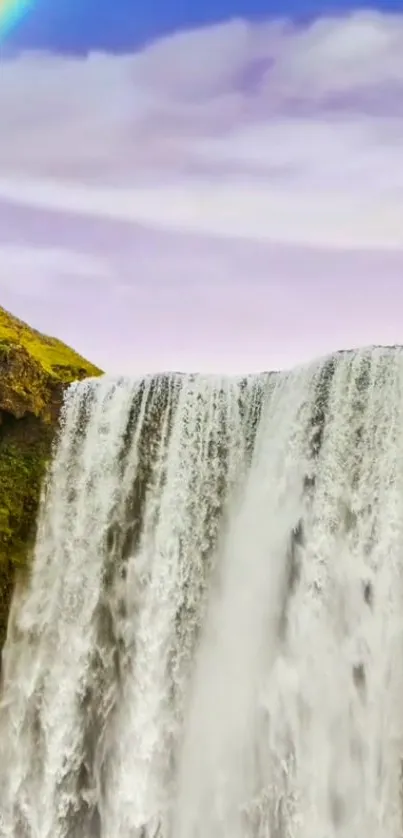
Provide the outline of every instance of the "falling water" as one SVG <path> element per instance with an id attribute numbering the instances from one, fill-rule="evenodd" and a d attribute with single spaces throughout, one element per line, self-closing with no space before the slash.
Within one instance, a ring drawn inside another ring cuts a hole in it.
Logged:
<path id="1" fill-rule="evenodd" d="M 31 578 L 26 589 L 15 594 L 3 658 L 0 716 L 0 837 L 10 838 L 402 838 L 403 671 L 403 350 L 374 349 L 340 354 L 295 372 L 234 379 L 171 375 L 135 381 L 102 379 L 74 385 L 67 393 L 59 438 L 44 492 Z"/>

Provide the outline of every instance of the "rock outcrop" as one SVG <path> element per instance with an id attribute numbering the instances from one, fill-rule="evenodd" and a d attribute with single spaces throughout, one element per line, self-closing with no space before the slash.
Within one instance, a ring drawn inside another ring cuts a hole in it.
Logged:
<path id="1" fill-rule="evenodd" d="M 100 375 L 101 371 L 58 340 L 42 335 L 0 308 L 0 649 L 4 641 L 11 598 L 17 575 L 23 576 L 27 571 L 35 533 L 35 527 L 42 481 L 49 458 L 65 389 L 74 380 Z"/>

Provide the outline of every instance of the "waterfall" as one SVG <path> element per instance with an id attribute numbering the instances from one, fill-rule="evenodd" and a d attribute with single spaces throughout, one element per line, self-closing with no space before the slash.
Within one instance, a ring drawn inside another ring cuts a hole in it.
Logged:
<path id="1" fill-rule="evenodd" d="M 376 348 L 339 354 L 295 371 L 242 378 L 165 375 L 136 380 L 103 378 L 73 385 L 66 394 L 59 435 L 43 494 L 30 582 L 15 594 L 3 656 L 0 704 L 0 838 L 402 838 L 403 674 L 403 350 Z"/>

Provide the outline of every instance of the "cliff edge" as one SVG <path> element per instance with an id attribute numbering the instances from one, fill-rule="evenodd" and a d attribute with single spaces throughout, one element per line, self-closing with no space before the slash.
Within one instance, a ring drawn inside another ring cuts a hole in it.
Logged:
<path id="1" fill-rule="evenodd" d="M 0 307 L 0 650 L 4 641 L 11 598 L 17 573 L 23 574 L 29 566 L 29 558 L 35 535 L 35 526 L 42 480 L 50 454 L 65 389 L 73 381 L 102 374 L 99 369 L 85 360 L 66 345 L 31 328 Z"/>

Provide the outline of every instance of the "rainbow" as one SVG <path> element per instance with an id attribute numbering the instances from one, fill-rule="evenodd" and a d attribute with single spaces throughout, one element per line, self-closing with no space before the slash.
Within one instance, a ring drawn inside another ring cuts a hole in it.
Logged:
<path id="1" fill-rule="evenodd" d="M 0 0 L 0 40 L 12 30 L 28 11 L 33 4 L 34 0 Z"/>

